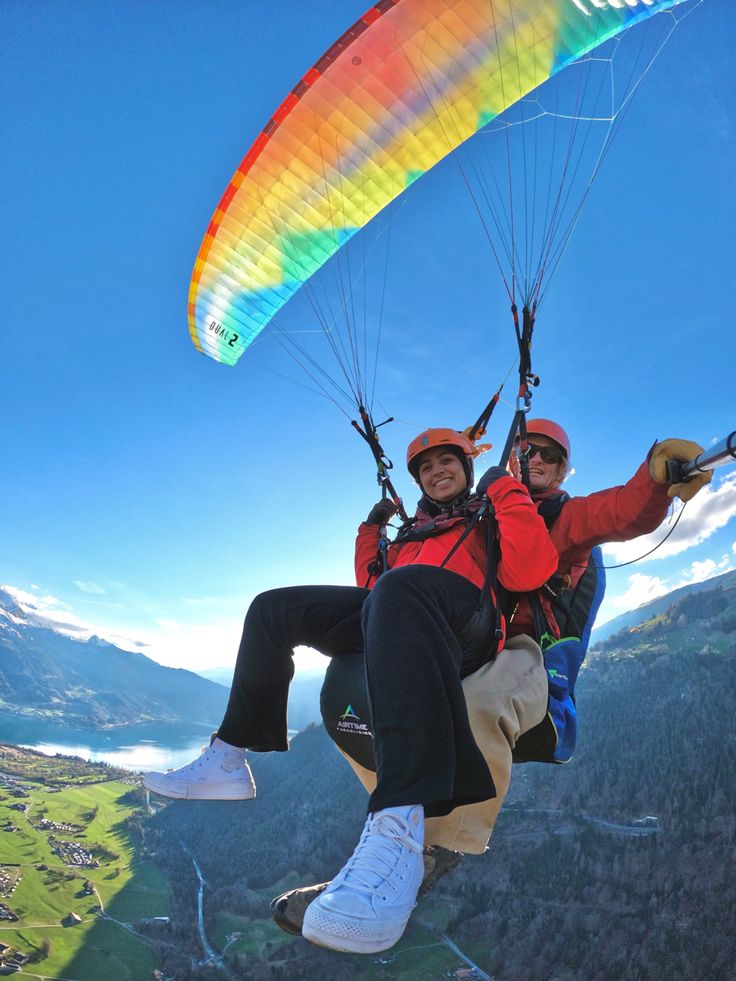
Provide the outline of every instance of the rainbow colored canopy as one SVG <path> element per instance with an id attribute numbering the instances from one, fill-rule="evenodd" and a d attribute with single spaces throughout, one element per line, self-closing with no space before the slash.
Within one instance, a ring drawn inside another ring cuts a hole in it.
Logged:
<path id="1" fill-rule="evenodd" d="M 422 174 L 522 97 L 570 63 L 638 21 L 679 4 L 685 0 L 380 0 L 340 37 L 296 85 L 261 132 L 233 176 L 208 227 L 195 264 L 188 301 L 191 338 L 199 350 L 222 363 L 233 364 L 292 295 L 334 252 Z"/>

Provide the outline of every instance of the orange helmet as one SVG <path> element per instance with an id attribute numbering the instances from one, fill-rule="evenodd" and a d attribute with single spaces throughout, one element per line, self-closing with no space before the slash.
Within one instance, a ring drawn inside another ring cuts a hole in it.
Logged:
<path id="1" fill-rule="evenodd" d="M 418 466 L 419 458 L 425 450 L 442 446 L 446 446 L 454 451 L 461 459 L 465 466 L 469 484 L 472 483 L 472 459 L 474 452 L 473 444 L 465 435 L 455 430 L 447 428 L 433 428 L 425 431 L 411 441 L 407 449 L 407 468 L 414 479 L 418 481 Z"/>
<path id="2" fill-rule="evenodd" d="M 570 441 L 564 429 L 558 424 L 551 420 L 538 418 L 527 420 L 526 427 L 528 435 L 537 434 L 543 435 L 553 440 L 564 452 L 567 459 L 570 459 Z"/>

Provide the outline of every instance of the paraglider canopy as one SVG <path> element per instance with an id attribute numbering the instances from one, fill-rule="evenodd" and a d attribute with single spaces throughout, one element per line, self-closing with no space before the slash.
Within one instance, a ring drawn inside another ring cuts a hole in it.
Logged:
<path id="1" fill-rule="evenodd" d="M 233 365 L 289 298 L 360 229 L 434 165 L 555 74 L 634 24 L 685 0 L 380 0 L 332 45 L 322 58 L 301 78 L 270 119 L 235 172 L 211 220 L 197 258 L 190 289 L 189 320 L 191 337 L 199 350 L 222 363 Z M 524 278 L 522 302 L 534 307 L 546 264 L 555 248 L 550 234 L 543 235 L 536 272 Z M 560 197 L 552 203 L 549 228 L 559 226 Z M 513 235 L 508 255 L 515 280 L 518 257 Z"/>

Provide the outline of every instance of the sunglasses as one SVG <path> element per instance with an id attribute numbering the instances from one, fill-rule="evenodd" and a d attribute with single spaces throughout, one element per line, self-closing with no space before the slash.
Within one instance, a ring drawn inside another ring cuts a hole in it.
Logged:
<path id="1" fill-rule="evenodd" d="M 560 450 L 556 448 L 547 446 L 541 446 L 529 441 L 528 446 L 527 459 L 530 460 L 538 453 L 545 464 L 558 464 L 566 459 L 565 454 Z M 517 444 L 517 448 L 521 444 Z"/>

